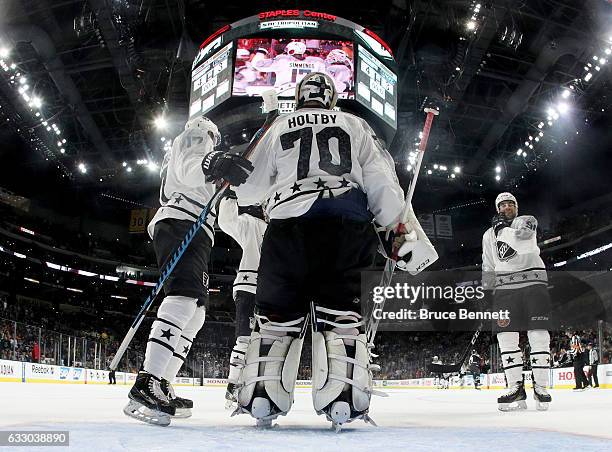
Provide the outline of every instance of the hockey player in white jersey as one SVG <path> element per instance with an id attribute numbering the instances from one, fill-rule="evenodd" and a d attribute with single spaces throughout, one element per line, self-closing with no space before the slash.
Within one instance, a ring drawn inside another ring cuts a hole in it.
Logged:
<path id="1" fill-rule="evenodd" d="M 502 193 L 496 197 L 495 205 L 497 213 L 493 218 L 492 225 L 484 234 L 482 242 L 483 250 L 482 258 L 483 284 L 485 288 L 494 289 L 494 310 L 507 309 L 510 315 L 510 321 L 498 321 L 494 328 L 496 330 L 509 392 L 498 398 L 499 409 L 503 411 L 514 409 L 526 409 L 526 395 L 523 379 L 523 354 L 519 347 L 519 332 L 526 330 L 531 351 L 530 358 L 534 384 L 534 398 L 538 410 L 547 410 L 551 398 L 546 389 L 549 384 L 550 352 L 550 335 L 548 331 L 550 327 L 551 304 L 547 288 L 547 275 L 544 263 L 540 257 L 536 239 L 537 219 L 529 215 L 517 216 L 519 206 L 516 199 L 511 193 Z"/>
<path id="2" fill-rule="evenodd" d="M 353 67 L 350 59 L 346 52 L 340 49 L 333 49 L 328 54 L 325 61 L 326 63 L 326 73 L 330 75 L 334 80 L 336 90 L 340 95 L 350 90 L 353 84 Z"/>
<path id="3" fill-rule="evenodd" d="M 190 417 L 193 401 L 175 396 L 171 383 L 184 362 L 196 335 L 203 325 L 205 317 L 205 303 L 208 297 L 208 262 L 214 238 L 215 213 L 210 212 L 207 221 L 194 238 L 164 285 L 165 297 L 159 307 L 149 335 L 143 366 L 129 394 L 130 401 L 124 409 L 124 414 L 152 424 L 165 425 L 170 424 L 170 416 Z M 213 150 L 220 139 L 220 135 L 214 123 L 203 116 L 188 121 L 184 130 L 174 141 L 170 150 L 165 156 L 161 171 L 160 208 L 148 226 L 148 233 L 152 239 L 158 263 L 160 269 L 164 267 L 215 192 L 213 180 L 224 179 L 234 186 L 243 183 L 252 169 L 251 163 L 242 157 Z"/>
<path id="4" fill-rule="evenodd" d="M 230 357 L 230 367 L 226 397 L 226 405 L 229 409 L 236 403 L 234 391 L 243 362 L 251 331 L 251 323 L 254 313 L 260 255 L 263 238 L 267 227 L 262 206 L 258 205 L 244 207 L 240 213 L 237 198 L 234 192 L 228 189 L 220 202 L 218 213 L 218 223 L 220 228 L 237 242 L 242 249 L 242 255 L 236 278 L 233 285 L 233 297 L 236 307 L 236 341 Z"/>
<path id="5" fill-rule="evenodd" d="M 291 95 L 297 83 L 307 74 L 313 72 L 325 72 L 325 61 L 319 57 L 306 55 L 307 48 L 305 43 L 300 41 L 293 41 L 288 43 L 284 50 L 283 54 L 278 55 L 271 59 L 262 58 L 260 55 L 256 55 L 251 62 L 253 68 L 262 72 L 275 72 L 275 82 L 274 87 L 279 96 Z"/>
<path id="6" fill-rule="evenodd" d="M 296 111 L 277 119 L 254 150 L 254 169 L 246 184 L 237 189 L 238 199 L 247 204 L 269 197 L 267 211 L 270 221 L 263 241 L 256 303 L 255 328 L 251 335 L 239 381 L 237 412 L 250 413 L 260 425 L 269 425 L 278 415 L 286 415 L 291 408 L 303 341 L 310 313 L 312 317 L 312 399 L 316 413 L 326 415 L 336 428 L 355 419 L 369 420 L 370 399 L 373 394 L 371 348 L 366 339 L 364 321 L 360 312 L 360 271 L 370 266 L 378 241 L 371 222 L 373 216 L 380 225 L 394 229 L 404 208 L 404 194 L 398 182 L 392 159 L 365 121 L 349 113 L 332 111 L 337 98 L 334 82 L 327 74 L 315 73 L 306 76 L 296 87 Z M 404 256 L 409 263 L 420 258 L 414 250 L 411 260 Z M 411 234 L 404 240 L 419 240 Z M 413 225 L 422 232 L 415 217 Z"/>

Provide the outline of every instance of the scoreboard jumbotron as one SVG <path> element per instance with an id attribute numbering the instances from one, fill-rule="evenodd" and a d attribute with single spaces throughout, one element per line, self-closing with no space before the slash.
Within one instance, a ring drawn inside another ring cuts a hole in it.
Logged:
<path id="1" fill-rule="evenodd" d="M 189 111 L 189 116 L 208 115 L 221 127 L 237 128 L 247 115 L 258 119 L 263 112 L 260 94 L 273 87 L 278 94 L 281 113 L 294 111 L 294 93 L 296 84 L 309 72 L 324 72 L 332 77 L 339 95 L 338 108 L 355 113 L 367 120 L 378 133 L 387 140 L 392 139 L 397 127 L 397 66 L 389 46 L 373 32 L 348 20 L 326 13 L 307 10 L 279 10 L 263 12 L 224 26 L 203 42 L 193 63 Z"/>

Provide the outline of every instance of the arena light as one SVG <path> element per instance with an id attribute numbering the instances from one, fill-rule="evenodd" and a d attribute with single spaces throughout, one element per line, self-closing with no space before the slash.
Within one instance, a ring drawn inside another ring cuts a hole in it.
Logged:
<path id="1" fill-rule="evenodd" d="M 111 298 L 125 300 L 129 299 L 128 298 L 124 296 L 116 295 L 111 295 Z"/>
<path id="2" fill-rule="evenodd" d="M 561 102 L 557 104 L 557 109 L 559 113 L 564 114 L 568 112 L 569 110 L 569 106 L 568 104 L 564 102 Z"/>
<path id="3" fill-rule="evenodd" d="M 83 293 L 83 291 L 79 289 L 68 287 L 66 287 L 66 290 L 79 293 Z"/>
<path id="4" fill-rule="evenodd" d="M 561 94 L 563 98 L 568 98 L 571 94 L 570 90 L 566 89 L 564 89 Z"/>
<path id="5" fill-rule="evenodd" d="M 559 261 L 561 262 L 553 263 L 554 267 L 559 267 L 563 266 L 567 264 L 567 261 Z"/>
<path id="6" fill-rule="evenodd" d="M 6 47 L 2 47 L 1 49 L 0 47 L 0 57 L 3 58 L 7 58 L 10 54 L 10 50 Z"/>
<path id="7" fill-rule="evenodd" d="M 126 169 L 127 172 L 130 173 L 132 172 L 132 169 L 129 165 Z"/>
<path id="8" fill-rule="evenodd" d="M 166 129 L 168 124 L 166 119 L 162 114 L 154 119 L 154 123 L 155 127 L 159 130 L 163 130 Z"/>
<path id="9" fill-rule="evenodd" d="M 149 170 L 153 172 L 157 170 L 158 169 L 158 165 L 154 162 L 152 161 L 150 162 L 149 162 L 147 166 Z"/>
<path id="10" fill-rule="evenodd" d="M 84 174 L 87 173 L 87 168 L 85 164 L 83 163 L 79 163 L 78 168 L 80 172 Z"/>
<path id="11" fill-rule="evenodd" d="M 502 180 L 501 179 L 501 177 L 499 174 L 495 176 L 495 180 L 498 181 Z"/>
<path id="12" fill-rule="evenodd" d="M 495 172 L 498 173 L 502 172 L 501 171 L 501 167 L 500 166 L 496 166 L 495 168 Z"/>
<path id="13" fill-rule="evenodd" d="M 523 152 L 522 148 L 519 148 L 516 153 L 516 155 L 521 156 Z"/>
<path id="14" fill-rule="evenodd" d="M 585 79 L 583 80 L 588 82 L 592 77 L 592 72 L 591 74 L 590 72 L 586 74 L 584 78 Z"/>
<path id="15" fill-rule="evenodd" d="M 600 66 L 601 65 L 607 64 L 605 63 L 607 62 L 606 59 L 602 57 L 602 58 L 599 59 Z"/>
<path id="16" fill-rule="evenodd" d="M 455 174 L 457 174 L 461 173 L 461 167 L 459 166 L 455 166 L 453 170 Z"/>
<path id="17" fill-rule="evenodd" d="M 41 284 L 40 283 L 38 280 L 26 277 L 23 278 L 23 279 L 30 282 L 37 284 Z"/>
<path id="18" fill-rule="evenodd" d="M 123 167 L 127 167 L 127 162 L 124 161 L 122 164 Z"/>
<path id="19" fill-rule="evenodd" d="M 577 261 L 578 260 L 598 254 L 610 248 L 612 248 L 612 242 L 592 250 L 584 253 L 576 257 Z"/>
<path id="20" fill-rule="evenodd" d="M 466 27 L 467 29 L 471 31 L 475 30 L 476 26 L 476 22 L 472 20 L 471 20 L 467 22 Z"/>
<path id="21" fill-rule="evenodd" d="M 453 175 L 452 173 L 450 177 L 453 179 L 457 178 L 456 177 L 456 174 L 453 173 Z"/>

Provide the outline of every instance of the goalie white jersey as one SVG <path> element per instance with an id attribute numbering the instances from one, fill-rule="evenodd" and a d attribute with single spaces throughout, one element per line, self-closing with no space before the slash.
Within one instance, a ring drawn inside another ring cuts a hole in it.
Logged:
<path id="1" fill-rule="evenodd" d="M 317 199 L 337 197 L 354 188 L 360 190 L 367 195 L 368 208 L 380 225 L 388 226 L 396 222 L 404 207 L 404 193 L 399 184 L 391 156 L 383 147 L 368 124 L 363 119 L 348 113 L 316 108 L 305 108 L 278 118 L 255 148 L 252 160 L 255 168 L 245 183 L 236 189 L 241 204 L 255 204 L 268 197 L 267 213 L 271 219 L 282 219 L 298 217 L 306 213 Z"/>
<path id="2" fill-rule="evenodd" d="M 195 129 L 186 129 L 174 141 L 170 150 L 165 154 L 160 173 L 161 180 L 160 193 L 160 207 L 148 226 L 147 230 L 150 237 L 153 238 L 155 224 L 161 220 L 170 218 L 195 222 L 215 192 L 214 184 L 206 182 L 202 169 L 202 161 L 206 154 L 213 150 L 213 141 L 209 139 L 201 139 L 201 133 Z M 216 214 L 211 211 L 208 216 L 206 222 L 203 227 L 214 244 L 214 225 Z"/>
<path id="3" fill-rule="evenodd" d="M 237 276 L 234 282 L 233 289 L 233 295 L 235 299 L 237 290 L 240 290 L 252 293 L 256 293 L 259 263 L 261 252 L 261 247 L 267 226 L 266 222 L 253 216 L 246 214 L 239 215 L 237 202 L 235 199 L 223 198 L 220 203 L 218 215 L 218 222 L 219 226 L 225 233 L 229 235 L 239 244 L 242 249 L 242 255 Z"/>
<path id="4" fill-rule="evenodd" d="M 524 287 L 535 284 L 547 284 L 547 276 L 544 263 L 540 256 L 540 250 L 536 241 L 537 219 L 532 216 L 517 216 L 512 222 L 510 227 L 503 228 L 498 237 L 496 237 L 492 227 L 483 234 L 482 245 L 483 249 L 482 258 L 483 283 L 487 288 L 504 289 L 512 289 Z"/>

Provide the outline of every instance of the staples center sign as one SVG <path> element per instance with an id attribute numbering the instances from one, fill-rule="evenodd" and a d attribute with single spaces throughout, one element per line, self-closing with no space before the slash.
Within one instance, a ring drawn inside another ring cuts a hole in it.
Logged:
<path id="1" fill-rule="evenodd" d="M 260 12 L 258 15 L 260 20 L 274 19 L 279 18 L 293 18 L 302 17 L 313 20 L 319 20 L 336 21 L 337 17 L 328 13 L 318 12 L 307 10 L 277 10 L 273 11 Z"/>

